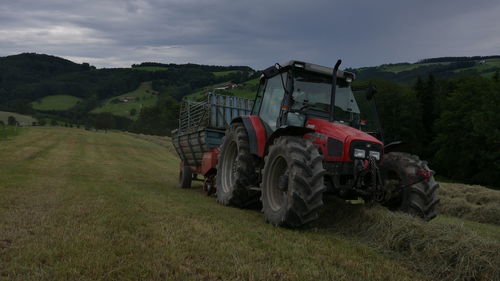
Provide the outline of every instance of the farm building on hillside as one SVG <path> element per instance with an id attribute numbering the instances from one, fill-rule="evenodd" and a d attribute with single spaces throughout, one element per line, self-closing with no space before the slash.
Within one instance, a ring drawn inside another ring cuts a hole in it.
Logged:
<path id="1" fill-rule="evenodd" d="M 120 96 L 119 101 L 124 102 L 132 101 L 137 99 L 137 97 L 121 97 Z"/>
<path id="2" fill-rule="evenodd" d="M 232 83 L 227 83 L 229 84 L 225 84 L 221 86 L 215 88 L 215 90 L 225 90 L 237 88 L 240 85 Z"/>

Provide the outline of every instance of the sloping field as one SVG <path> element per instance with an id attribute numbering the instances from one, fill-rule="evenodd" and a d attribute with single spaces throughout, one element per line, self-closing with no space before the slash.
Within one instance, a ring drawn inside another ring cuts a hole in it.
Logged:
<path id="1" fill-rule="evenodd" d="M 106 134 L 66 128 L 32 128 L 0 144 L 0 280 L 280 280 L 498 280 L 500 227 L 491 224 L 469 223 L 458 218 L 446 217 L 427 223 L 375 207 L 346 205 L 342 202 L 328 198 L 329 205 L 324 211 L 323 219 L 309 230 L 291 230 L 274 227 L 264 222 L 258 210 L 243 210 L 219 206 L 213 198 L 205 197 L 199 188 L 185 190 L 177 188 L 178 160 L 163 138 L 113 133 Z M 485 229 L 475 229 L 477 225 L 485 225 Z"/>
<path id="2" fill-rule="evenodd" d="M 0 112 L 0 120 L 4 122 L 4 124 L 7 124 L 8 122 L 8 117 L 11 116 L 15 117 L 21 126 L 31 126 L 33 122 L 34 122 L 38 121 L 34 118 L 30 116 L 11 112 L 1 111 Z"/>
<path id="3" fill-rule="evenodd" d="M 157 96 L 152 88 L 152 82 L 142 82 L 139 87 L 135 90 L 131 92 L 118 96 L 113 97 L 105 101 L 102 106 L 99 107 L 92 110 L 91 113 L 95 113 L 108 112 L 113 114 L 119 116 L 127 117 L 131 119 L 137 119 L 137 118 L 142 107 L 151 106 L 155 104 L 157 100 Z M 125 102 L 119 101 L 119 98 L 124 98 L 127 97 L 132 97 L 136 99 Z M 135 115 L 131 115 L 130 112 L 133 109 L 137 110 Z"/>
<path id="4" fill-rule="evenodd" d="M 62 111 L 67 110 L 73 107 L 83 99 L 77 97 L 66 95 L 53 95 L 51 96 L 47 96 L 39 100 L 32 103 L 33 108 L 37 110 L 60 110 Z"/>

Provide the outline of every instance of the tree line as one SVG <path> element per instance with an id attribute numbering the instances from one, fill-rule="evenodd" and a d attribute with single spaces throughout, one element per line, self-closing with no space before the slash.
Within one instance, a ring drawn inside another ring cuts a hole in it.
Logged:
<path id="1" fill-rule="evenodd" d="M 437 171 L 438 175 L 454 180 L 491 186 L 500 186 L 500 124 L 497 119 L 500 111 L 500 77 L 498 70 L 492 78 L 488 78 L 477 75 L 471 75 L 451 80 L 438 80 L 431 74 L 426 77 L 418 77 L 416 82 L 413 86 L 374 78 L 371 82 L 377 85 L 379 93 L 376 98 L 379 113 L 384 132 L 385 143 L 398 140 L 406 142 L 408 151 L 416 154 L 429 161 L 431 167 Z"/>

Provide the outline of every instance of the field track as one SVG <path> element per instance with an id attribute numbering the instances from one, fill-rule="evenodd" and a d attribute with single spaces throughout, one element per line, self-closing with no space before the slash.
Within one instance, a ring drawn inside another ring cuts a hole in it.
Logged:
<path id="1" fill-rule="evenodd" d="M 391 249 L 380 241 L 361 235 L 351 234 L 357 228 L 349 223 L 337 218 L 337 223 L 328 223 L 328 215 L 313 228 L 299 231 L 277 228 L 265 223 L 259 210 L 243 210 L 219 206 L 213 198 L 204 197 L 198 185 L 188 191 L 177 188 L 178 160 L 170 148 L 147 139 L 119 133 L 99 133 L 67 128 L 31 128 L 22 131 L 20 135 L 0 142 L 0 280 L 441 280 L 445 274 L 465 279 L 469 273 L 447 273 L 439 267 L 427 272 L 420 261 L 415 262 L 398 249 Z M 457 222 L 458 218 L 445 217 L 431 223 L 434 228 L 451 225 L 466 234 L 474 233 L 472 243 L 487 248 L 500 246 L 500 231 L 498 226 L 486 224 Z M 470 253 L 465 256 L 470 264 L 487 272 L 473 276 L 478 280 L 498 280 L 494 270 L 499 265 L 498 260 L 479 249 L 481 255 L 491 260 L 484 265 Z M 374 213 L 389 213 L 382 222 L 387 224 L 407 217 L 376 208 Z M 371 227 L 367 231 L 380 231 L 377 227 Z M 394 226 L 388 224 L 387 229 L 394 231 Z M 422 224 L 409 220 L 419 228 Z M 485 226 L 476 231 L 476 225 Z M 326 211 L 336 210 L 330 207 Z"/>

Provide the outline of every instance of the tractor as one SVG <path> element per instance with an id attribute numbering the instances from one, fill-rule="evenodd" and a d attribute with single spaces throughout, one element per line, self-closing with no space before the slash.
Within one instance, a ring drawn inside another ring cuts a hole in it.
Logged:
<path id="1" fill-rule="evenodd" d="M 339 70 L 340 59 L 333 68 L 300 61 L 293 60 L 281 65 L 277 64 L 263 70 L 251 111 L 247 114 L 236 116 L 227 125 L 219 146 L 202 155 L 206 167 L 198 168 L 181 163 L 181 185 L 196 179 L 197 172 L 204 175 L 204 189 L 215 192 L 219 204 L 242 207 L 261 202 L 265 220 L 273 225 L 294 228 L 307 225 L 317 219 L 326 194 L 333 194 L 343 199 L 378 203 L 390 209 L 405 212 L 427 221 L 436 217 L 437 191 L 439 186 L 433 178 L 434 172 L 429 169 L 426 162 L 408 153 L 395 151 L 402 142 L 385 144 L 375 104 L 376 89 L 372 86 L 357 88 L 350 86 L 356 77 L 352 72 Z"/>

